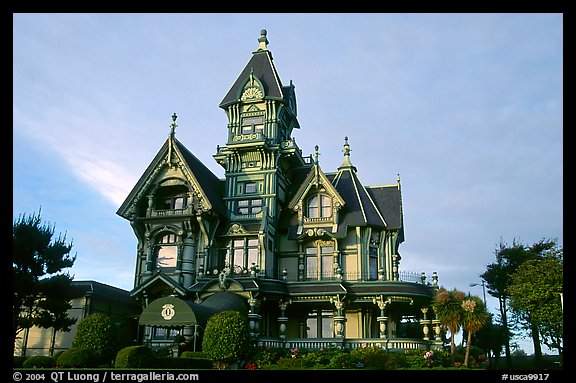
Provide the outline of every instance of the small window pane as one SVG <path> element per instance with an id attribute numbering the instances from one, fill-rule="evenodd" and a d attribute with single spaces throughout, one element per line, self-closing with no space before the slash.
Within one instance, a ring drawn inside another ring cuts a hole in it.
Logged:
<path id="1" fill-rule="evenodd" d="M 234 240 L 233 243 L 233 247 L 236 248 L 243 248 L 244 242 L 243 240 Z"/>
<path id="2" fill-rule="evenodd" d="M 182 197 L 176 197 L 174 201 L 174 209 L 183 209 L 184 207 L 184 198 Z"/>
<path id="3" fill-rule="evenodd" d="M 254 199 L 256 200 L 252 200 L 252 206 L 262 206 L 262 200 L 260 199 Z"/>
<path id="4" fill-rule="evenodd" d="M 256 191 L 256 183 L 246 183 L 244 192 L 247 193 L 255 193 Z"/>
<path id="5" fill-rule="evenodd" d="M 248 259 L 247 266 L 250 267 L 254 264 L 258 263 L 257 262 L 258 249 L 256 248 L 249 248 L 248 251 Z"/>
<path id="6" fill-rule="evenodd" d="M 256 239 L 249 239 L 248 242 L 248 246 L 251 247 L 257 247 L 258 243 L 258 240 Z"/>
<path id="7" fill-rule="evenodd" d="M 157 265 L 159 268 L 176 267 L 177 255 L 177 246 L 161 246 L 158 248 Z"/>
<path id="8" fill-rule="evenodd" d="M 243 207 L 247 207 L 249 205 L 249 201 L 247 200 L 242 200 L 238 201 L 238 206 Z"/>

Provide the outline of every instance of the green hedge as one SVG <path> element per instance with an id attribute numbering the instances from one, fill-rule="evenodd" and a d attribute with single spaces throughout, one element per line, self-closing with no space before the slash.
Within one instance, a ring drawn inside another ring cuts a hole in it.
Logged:
<path id="1" fill-rule="evenodd" d="M 51 368 L 56 366 L 57 362 L 55 358 L 51 356 L 36 355 L 28 358 L 23 362 L 22 367 L 27 368 Z"/>
<path id="2" fill-rule="evenodd" d="M 115 363 L 115 368 L 145 368 L 154 367 L 155 363 L 155 355 L 152 350 L 145 346 L 140 345 L 138 346 L 129 346 L 122 349 L 117 353 Z"/>
<path id="3" fill-rule="evenodd" d="M 80 348 L 72 348 L 65 351 L 58 357 L 57 362 L 57 367 L 70 368 L 87 368 L 96 367 L 98 364 L 98 356 L 93 350 Z"/>
<path id="4" fill-rule="evenodd" d="M 182 357 L 178 358 L 170 357 L 161 357 L 155 359 L 154 364 L 154 368 L 165 369 L 213 369 L 213 364 L 212 360 L 203 358 L 197 358 Z"/>
<path id="5" fill-rule="evenodd" d="M 26 356 L 13 356 L 13 368 L 19 368 L 23 367 L 23 364 L 26 359 L 28 359 L 28 357 Z"/>

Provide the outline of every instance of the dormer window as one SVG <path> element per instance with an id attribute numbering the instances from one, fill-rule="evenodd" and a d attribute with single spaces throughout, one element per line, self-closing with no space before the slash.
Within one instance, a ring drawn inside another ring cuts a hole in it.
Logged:
<path id="1" fill-rule="evenodd" d="M 307 218 L 328 218 L 332 216 L 332 198 L 327 195 L 323 194 L 318 194 L 310 197 L 307 201 Z"/>
<path id="2" fill-rule="evenodd" d="M 173 209 L 183 209 L 187 206 L 186 200 L 187 200 L 186 196 L 182 195 L 178 196 L 172 197 L 162 199 L 160 209 L 164 210 Z"/>
<path id="3" fill-rule="evenodd" d="M 188 205 L 188 190 L 185 186 L 181 185 L 177 185 L 175 186 L 167 186 L 161 187 L 157 190 L 156 195 L 156 210 L 172 210 L 185 209 Z"/>

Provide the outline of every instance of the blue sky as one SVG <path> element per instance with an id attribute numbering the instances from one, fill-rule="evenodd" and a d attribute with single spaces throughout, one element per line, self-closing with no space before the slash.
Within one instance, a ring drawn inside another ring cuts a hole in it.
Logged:
<path id="1" fill-rule="evenodd" d="M 132 290 L 137 243 L 129 223 L 114 214 L 168 136 L 171 113 L 178 113 L 177 138 L 220 178 L 224 171 L 212 158 L 217 145 L 225 145 L 227 118 L 218 105 L 257 48 L 261 29 L 266 28 L 277 71 L 284 85 L 294 80 L 301 128 L 292 134 L 305 154 L 311 154 L 319 144 L 320 164 L 325 172 L 335 171 L 342 161 L 343 138 L 348 135 L 352 160 L 364 185 L 391 184 L 401 177 L 406 242 L 400 246 L 401 270 L 439 274 L 440 285 L 482 296 L 481 287 L 469 287 L 494 259 L 494 251 L 500 240 L 510 244 L 514 239 L 528 245 L 548 237 L 563 242 L 563 14 L 526 13 L 406 14 L 299 14 L 183 14 L 155 13 L 119 14 L 17 14 L 13 18 L 13 218 L 42 209 L 42 218 L 73 241 L 77 259 L 71 271 L 78 280 L 91 279 Z M 497 312 L 497 301 L 487 295 L 492 312 Z"/>

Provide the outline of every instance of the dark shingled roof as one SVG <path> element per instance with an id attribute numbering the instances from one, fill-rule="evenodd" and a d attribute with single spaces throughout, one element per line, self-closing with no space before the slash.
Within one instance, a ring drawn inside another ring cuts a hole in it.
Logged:
<path id="1" fill-rule="evenodd" d="M 189 151 L 181 142 L 174 138 L 174 140 L 179 150 L 182 154 L 189 168 L 196 178 L 212 206 L 215 211 L 225 217 L 226 208 L 223 201 L 224 191 L 223 184 L 220 179 L 213 174 L 208 168 Z"/>
<path id="2" fill-rule="evenodd" d="M 366 187 L 366 190 L 378 208 L 387 223 L 388 228 L 393 229 L 399 229 L 403 226 L 402 217 L 402 210 L 401 191 L 397 185 L 389 185 L 385 186 L 378 186 Z"/>
<path id="3" fill-rule="evenodd" d="M 192 173 L 198 182 L 200 187 L 206 195 L 215 212 L 225 217 L 226 210 L 223 199 L 224 188 L 222 182 L 199 160 L 181 143 L 174 137 L 174 143 Z M 124 213 L 132 201 L 143 186 L 161 160 L 167 155 L 169 143 L 171 138 L 169 137 L 164 143 L 158 152 L 117 212 L 118 215 L 128 218 Z"/>
<path id="4" fill-rule="evenodd" d="M 367 226 L 384 227 L 388 225 L 383 220 L 380 213 L 366 190 L 352 169 L 347 168 L 339 171 L 333 181 L 334 185 L 336 189 L 344 199 L 346 203 L 341 214 L 338 231 L 340 233 L 345 233 L 347 226 Z"/>
<path id="5" fill-rule="evenodd" d="M 249 79 L 251 71 L 253 70 L 253 76 L 257 78 L 263 85 L 266 99 L 274 99 L 285 100 L 283 89 L 289 87 L 283 87 L 276 70 L 272 62 L 272 56 L 270 51 L 266 50 L 260 50 L 253 53 L 252 57 L 226 95 L 219 105 L 221 108 L 225 108 L 229 105 L 239 100 L 244 86 Z"/>

